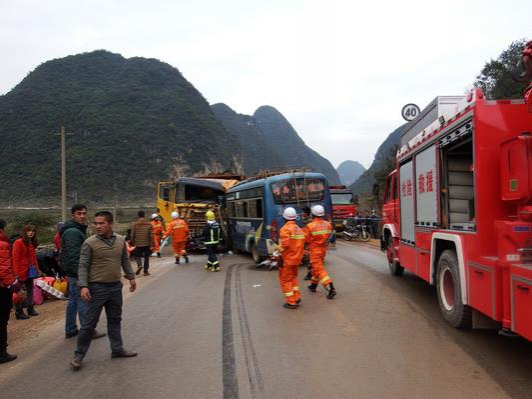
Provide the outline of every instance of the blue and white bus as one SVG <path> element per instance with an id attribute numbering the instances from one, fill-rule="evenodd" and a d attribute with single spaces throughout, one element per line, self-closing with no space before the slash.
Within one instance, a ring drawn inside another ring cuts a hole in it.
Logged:
<path id="1" fill-rule="evenodd" d="M 320 173 L 300 172 L 281 174 L 254 180 L 248 180 L 237 184 L 226 192 L 226 205 L 229 240 L 234 250 L 251 253 L 255 262 L 259 262 L 274 252 L 277 247 L 279 230 L 285 222 L 282 216 L 283 210 L 290 205 L 298 211 L 298 217 L 297 222 L 302 226 L 301 210 L 319 203 L 324 207 L 328 221 L 332 219 L 332 205 L 328 182 L 325 176 Z"/>

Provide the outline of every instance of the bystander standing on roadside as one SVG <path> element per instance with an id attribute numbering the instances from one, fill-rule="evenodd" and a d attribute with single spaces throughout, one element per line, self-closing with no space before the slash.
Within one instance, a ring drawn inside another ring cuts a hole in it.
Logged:
<path id="1" fill-rule="evenodd" d="M 34 307 L 33 296 L 33 280 L 41 274 L 39 268 L 36 255 L 36 249 L 38 245 L 37 233 L 36 228 L 32 225 L 25 225 L 22 230 L 21 235 L 13 244 L 12 253 L 12 262 L 16 277 L 23 285 L 27 293 L 27 299 L 22 303 L 15 304 L 15 314 L 17 319 L 24 320 L 29 318 L 29 316 L 39 316 Z M 24 314 L 24 307 L 27 307 L 28 315 Z"/>
<path id="2" fill-rule="evenodd" d="M 67 276 L 69 293 L 68 304 L 66 309 L 65 332 L 65 337 L 70 338 L 78 335 L 79 331 L 77 324 L 77 318 L 79 317 L 80 326 L 83 322 L 83 318 L 85 313 L 85 305 L 80 296 L 80 290 L 77 284 L 79 268 L 80 250 L 83 243 L 86 239 L 87 221 L 87 209 L 86 205 L 80 204 L 75 204 L 71 209 L 71 220 L 65 222 L 60 231 L 61 249 L 60 262 L 62 271 Z M 95 330 L 93 335 L 93 339 L 99 338 L 105 336 L 105 333 L 100 333 Z"/>
<path id="3" fill-rule="evenodd" d="M 135 248 L 135 258 L 137 265 L 136 275 L 139 275 L 144 267 L 144 275 L 146 276 L 150 275 L 149 271 L 149 263 L 152 249 L 154 244 L 153 227 L 149 221 L 145 219 L 145 212 L 141 210 L 137 212 L 138 220 L 134 223 L 133 223 L 131 235 L 131 243 Z M 142 267 L 142 260 L 144 257 L 144 264 Z"/>
<path id="4" fill-rule="evenodd" d="M 371 215 L 369 218 L 370 222 L 370 227 L 372 238 L 376 239 L 379 238 L 379 229 L 378 224 L 379 226 L 379 218 L 376 214 L 375 210 L 372 210 Z"/>
<path id="5" fill-rule="evenodd" d="M 12 306 L 12 292 L 10 288 L 15 282 L 15 274 L 12 267 L 11 256 L 11 251 L 8 239 L 4 231 L 6 224 L 4 220 L 0 219 L 0 364 L 9 362 L 15 360 L 18 356 L 7 353 L 7 341 L 8 335 L 7 327 Z"/>
<path id="6" fill-rule="evenodd" d="M 124 237 L 113 233 L 113 214 L 107 211 L 102 211 L 95 214 L 94 223 L 96 234 L 85 241 L 82 246 L 80 256 L 78 285 L 81 289 L 81 296 L 87 305 L 85 316 L 81 327 L 74 358 L 70 363 L 71 367 L 75 370 L 79 370 L 82 366 L 82 362 L 90 346 L 92 334 L 97 324 L 103 308 L 106 309 L 108 335 L 111 345 L 111 358 L 135 357 L 137 353 L 124 350 L 121 332 L 122 308 L 123 303 L 122 290 L 122 270 L 130 283 L 130 291 L 134 292 L 136 288 L 135 275 L 131 268 Z"/>

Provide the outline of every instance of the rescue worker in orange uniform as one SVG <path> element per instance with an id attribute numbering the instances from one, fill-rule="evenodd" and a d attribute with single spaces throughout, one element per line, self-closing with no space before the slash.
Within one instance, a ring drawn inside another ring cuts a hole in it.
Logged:
<path id="1" fill-rule="evenodd" d="M 180 257 L 183 256 L 187 264 L 189 263 L 189 259 L 186 250 L 186 245 L 189 235 L 189 229 L 188 225 L 184 220 L 179 217 L 179 213 L 175 211 L 171 213 L 172 221 L 168 226 L 168 228 L 164 236 L 164 240 L 170 235 L 172 239 L 172 243 L 175 259 L 175 264 L 180 264 Z"/>
<path id="2" fill-rule="evenodd" d="M 288 309 L 297 309 L 301 301 L 301 297 L 297 278 L 299 266 L 302 260 L 304 252 L 305 234 L 303 230 L 296 224 L 297 214 L 295 209 L 291 207 L 287 207 L 283 213 L 283 218 L 287 221 L 280 230 L 280 239 L 279 246 L 274 253 L 274 257 L 281 257 L 279 264 L 279 281 L 283 292 L 285 296 L 286 302 L 283 306 Z"/>
<path id="3" fill-rule="evenodd" d="M 310 209 L 314 219 L 308 224 L 305 229 L 306 240 L 310 254 L 310 261 L 312 269 L 311 285 L 308 286 L 310 291 L 315 292 L 319 282 L 328 290 L 327 298 L 332 300 L 337 293 L 334 287 L 332 280 L 324 266 L 324 261 L 327 251 L 327 245 L 330 237 L 334 232 L 332 225 L 327 220 L 323 219 L 325 212 L 323 206 L 319 205 L 315 205 Z"/>
<path id="4" fill-rule="evenodd" d="M 163 226 L 160 220 L 159 219 L 159 214 L 155 213 L 151 215 L 151 222 L 153 230 L 153 234 L 154 244 L 153 251 L 157 253 L 157 257 L 161 257 L 160 251 L 160 247 L 161 237 L 163 233 Z"/>

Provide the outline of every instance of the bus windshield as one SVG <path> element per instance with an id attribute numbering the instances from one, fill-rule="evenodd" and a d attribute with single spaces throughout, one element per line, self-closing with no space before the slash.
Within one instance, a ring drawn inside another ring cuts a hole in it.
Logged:
<path id="1" fill-rule="evenodd" d="M 337 193 L 331 193 L 332 204 L 335 205 L 353 205 L 354 201 L 353 200 L 353 194 L 351 193 L 341 193 L 335 194 Z"/>
<path id="2" fill-rule="evenodd" d="M 323 179 L 313 178 L 289 178 L 271 183 L 271 190 L 276 204 L 283 204 L 296 203 L 306 201 L 322 201 L 324 198 L 324 191 L 325 187 Z"/>

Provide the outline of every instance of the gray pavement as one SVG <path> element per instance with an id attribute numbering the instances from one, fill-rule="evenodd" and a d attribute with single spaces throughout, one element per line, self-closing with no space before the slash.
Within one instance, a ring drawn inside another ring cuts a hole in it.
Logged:
<path id="1" fill-rule="evenodd" d="M 170 257 L 154 261 L 153 276 L 140 278 L 138 292 L 125 295 L 123 333 L 126 348 L 140 352 L 138 357 L 129 359 L 111 359 L 107 338 L 95 340 L 80 372 L 72 372 L 68 366 L 76 341 L 64 340 L 62 321 L 49 326 L 37 336 L 17 343 L 12 349 L 21 359 L 0 367 L 1 396 L 104 398 L 123 396 L 129 398 L 421 398 L 527 398 L 531 396 L 530 362 L 532 351 L 531 345 L 521 340 L 506 340 L 491 332 L 463 332 L 448 327 L 440 316 L 434 289 L 407 273 L 402 279 L 389 276 L 383 255 L 373 247 L 339 242 L 337 249 L 330 251 L 326 265 L 340 294 L 332 301 L 326 300 L 324 290 L 314 294 L 305 291 L 306 284 L 302 281 L 303 305 L 293 312 L 282 308 L 283 298 L 277 283 L 277 272 L 256 269 L 248 257 L 233 255 L 222 258 L 222 270 L 219 274 L 203 271 L 203 257 L 197 255 L 189 265 L 173 265 Z M 103 318 L 99 329 L 105 329 Z"/>

